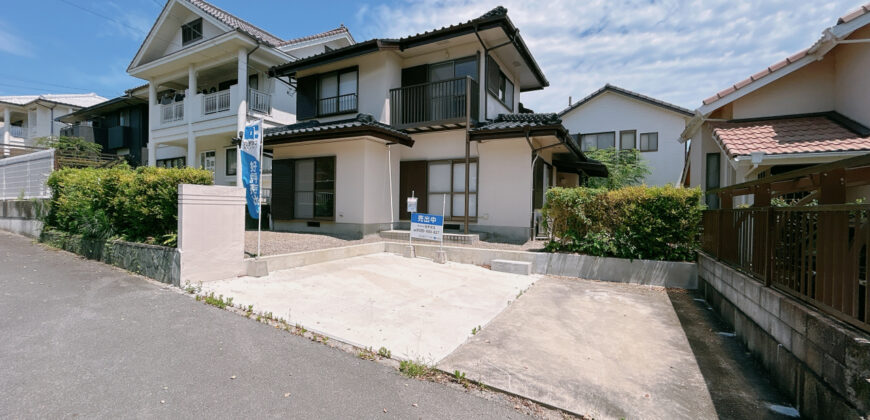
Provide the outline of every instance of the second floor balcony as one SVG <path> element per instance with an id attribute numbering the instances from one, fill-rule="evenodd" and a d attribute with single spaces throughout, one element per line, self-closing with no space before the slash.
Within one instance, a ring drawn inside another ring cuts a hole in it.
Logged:
<path id="1" fill-rule="evenodd" d="M 408 129 L 428 127 L 454 127 L 465 126 L 467 119 L 473 123 L 477 121 L 479 106 L 479 84 L 470 77 L 463 77 L 396 88 L 390 90 L 390 124 L 401 129 Z"/>
<path id="2" fill-rule="evenodd" d="M 212 92 L 180 95 L 171 101 L 157 105 L 157 113 L 159 117 L 160 126 L 165 127 L 175 126 L 192 118 L 192 122 L 229 116 L 234 115 L 243 98 L 238 85 L 234 84 L 225 89 Z M 271 115 L 272 109 L 271 95 L 256 89 L 249 88 L 245 96 L 248 112 L 265 115 Z"/>

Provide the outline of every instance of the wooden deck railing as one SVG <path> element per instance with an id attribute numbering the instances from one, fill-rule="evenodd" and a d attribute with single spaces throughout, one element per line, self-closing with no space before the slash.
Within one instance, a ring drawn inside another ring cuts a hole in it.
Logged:
<path id="1" fill-rule="evenodd" d="M 703 217 L 702 250 L 713 257 L 742 271 L 763 283 L 793 296 L 841 320 L 866 331 L 870 331 L 870 286 L 868 282 L 868 263 L 870 259 L 870 204 L 846 204 L 846 196 L 854 196 L 870 184 L 870 155 L 866 155 L 720 189 L 707 191 L 719 195 L 723 208 L 705 211 Z M 771 198 L 805 190 L 819 198 L 821 204 L 783 207 L 770 206 Z M 751 194 L 753 207 L 734 209 L 733 197 Z"/>

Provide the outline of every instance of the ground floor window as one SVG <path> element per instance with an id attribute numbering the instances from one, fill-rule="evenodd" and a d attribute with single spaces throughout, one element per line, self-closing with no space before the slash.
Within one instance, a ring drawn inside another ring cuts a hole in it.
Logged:
<path id="1" fill-rule="evenodd" d="M 652 132 L 650 133 L 642 133 L 640 136 L 640 151 L 644 152 L 649 151 L 658 151 L 658 132 Z"/>
<path id="2" fill-rule="evenodd" d="M 233 176 L 237 174 L 237 165 L 238 161 L 237 152 L 237 148 L 233 147 L 234 148 L 227 148 L 225 156 L 225 175 L 229 176 Z"/>
<path id="3" fill-rule="evenodd" d="M 450 218 L 460 218 L 465 216 L 465 159 L 434 161 L 428 163 L 428 199 L 429 213 L 440 215 L 444 206 L 444 216 Z M 471 159 L 469 166 L 469 217 L 477 217 L 478 166 L 477 159 Z"/>
<path id="4" fill-rule="evenodd" d="M 300 159 L 278 160 L 272 162 L 272 193 L 273 215 L 278 215 L 282 218 L 297 219 L 334 219 L 335 207 L 335 156 Z"/>

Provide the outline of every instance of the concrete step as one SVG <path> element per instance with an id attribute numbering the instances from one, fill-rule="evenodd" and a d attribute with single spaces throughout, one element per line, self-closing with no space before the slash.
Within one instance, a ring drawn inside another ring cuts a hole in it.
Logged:
<path id="1" fill-rule="evenodd" d="M 497 259 L 493 259 L 491 262 L 491 269 L 494 271 L 504 272 L 513 274 L 530 275 L 532 271 L 532 263 L 530 262 L 517 261 Z"/>
<path id="2" fill-rule="evenodd" d="M 479 234 L 467 234 L 450 233 L 444 232 L 444 244 L 456 244 L 473 245 L 479 242 L 480 238 Z M 380 237 L 386 239 L 408 242 L 410 232 L 406 230 L 388 230 L 379 232 Z M 415 237 L 414 242 L 425 243 L 430 244 L 439 242 L 417 239 Z"/>

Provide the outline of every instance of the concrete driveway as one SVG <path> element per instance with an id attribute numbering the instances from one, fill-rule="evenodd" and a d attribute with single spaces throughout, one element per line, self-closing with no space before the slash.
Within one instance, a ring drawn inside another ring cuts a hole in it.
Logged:
<path id="1" fill-rule="evenodd" d="M 693 419 L 717 418 L 717 414 L 703 377 L 679 320 L 664 289 L 641 286 L 561 278 L 547 277 L 542 279 L 478 334 L 438 364 L 442 370 L 466 372 L 467 377 L 504 390 L 596 418 Z"/>
<path id="2" fill-rule="evenodd" d="M 313 331 L 362 347 L 370 347 L 376 351 L 381 347 L 389 349 L 394 357 L 436 363 L 467 340 L 474 328 L 485 325 L 503 310 L 523 290 L 527 289 L 538 277 L 494 272 L 478 266 L 452 263 L 438 264 L 426 259 L 408 259 L 392 254 L 380 253 L 278 271 L 262 278 L 242 277 L 205 283 L 202 290 L 234 298 L 234 303 L 253 304 L 255 311 L 267 311 Z"/>

